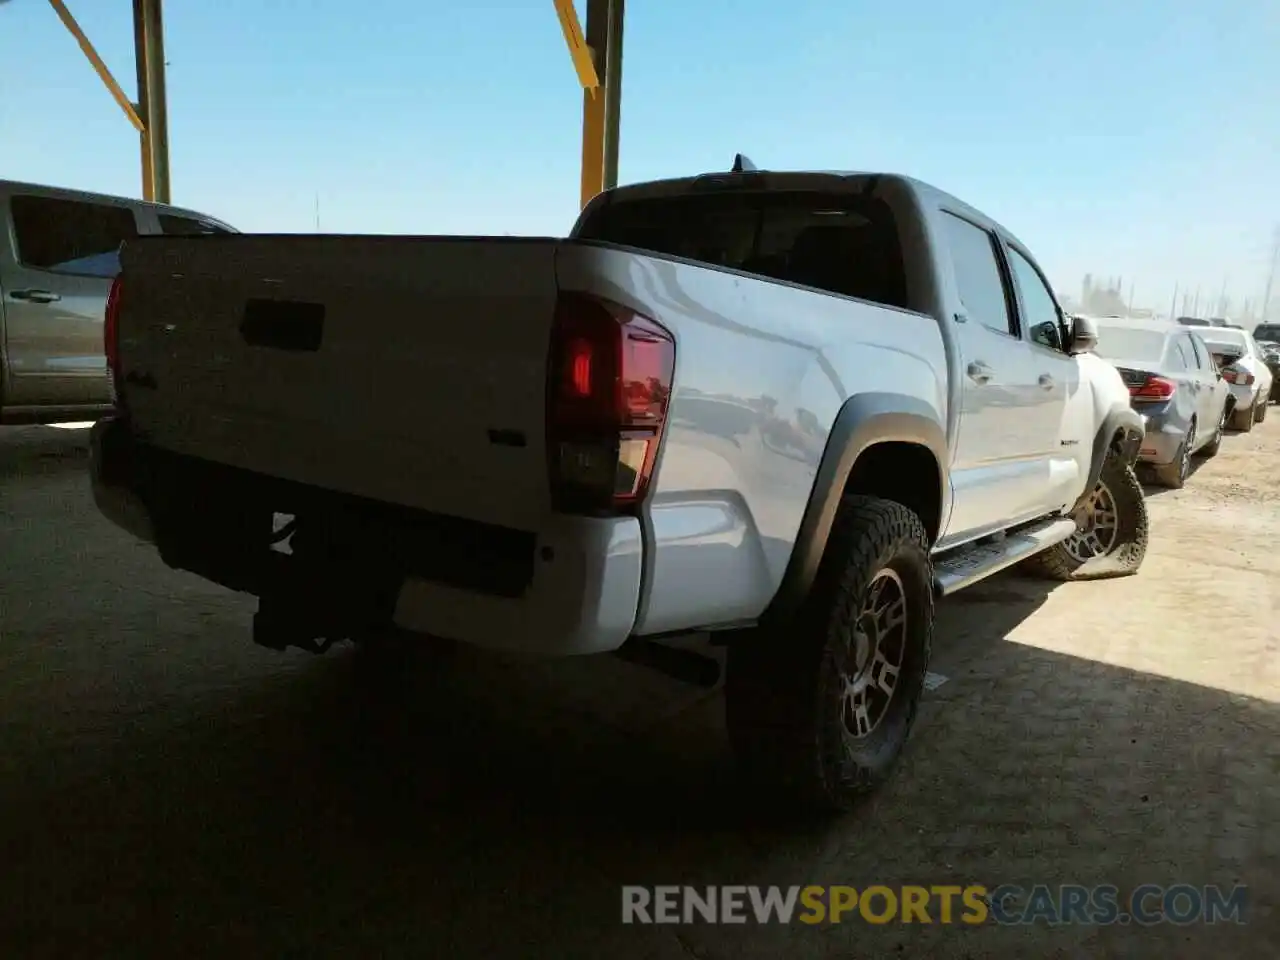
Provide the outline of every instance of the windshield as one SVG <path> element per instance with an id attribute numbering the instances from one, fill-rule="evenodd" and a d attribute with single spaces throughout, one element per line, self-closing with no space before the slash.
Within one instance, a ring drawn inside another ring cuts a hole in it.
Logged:
<path id="1" fill-rule="evenodd" d="M 1111 360 L 1123 360 L 1157 364 L 1161 362 L 1165 352 L 1166 336 L 1165 331 L 1100 325 L 1096 354 Z"/>
<path id="2" fill-rule="evenodd" d="M 765 276 L 898 307 L 907 307 L 906 282 L 896 224 L 886 204 L 850 193 L 722 189 L 628 200 L 624 195 L 593 210 L 575 233 L 575 239 L 609 242 Z"/>
<path id="3" fill-rule="evenodd" d="M 1253 333 L 1254 338 L 1259 341 L 1280 342 L 1280 324 L 1263 324 L 1256 327 Z"/>

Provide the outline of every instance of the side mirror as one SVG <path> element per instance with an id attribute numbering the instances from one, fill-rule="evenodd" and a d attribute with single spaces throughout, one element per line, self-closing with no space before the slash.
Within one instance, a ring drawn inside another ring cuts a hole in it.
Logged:
<path id="1" fill-rule="evenodd" d="M 1095 349 L 1098 343 L 1098 329 L 1096 324 L 1090 317 L 1074 316 L 1068 350 L 1071 355 L 1076 355 L 1086 353 Z"/>

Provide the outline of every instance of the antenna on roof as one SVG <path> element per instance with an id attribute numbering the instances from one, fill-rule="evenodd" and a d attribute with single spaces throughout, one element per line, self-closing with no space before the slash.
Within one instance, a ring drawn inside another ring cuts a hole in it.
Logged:
<path id="1" fill-rule="evenodd" d="M 752 161 L 743 154 L 735 154 L 735 158 L 731 172 L 733 173 L 758 172 L 758 169 Z"/>

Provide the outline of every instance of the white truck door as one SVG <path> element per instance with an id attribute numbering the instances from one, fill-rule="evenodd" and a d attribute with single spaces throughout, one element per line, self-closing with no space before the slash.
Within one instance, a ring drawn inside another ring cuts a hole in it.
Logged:
<path id="1" fill-rule="evenodd" d="M 1092 447 L 1093 401 L 1087 390 L 1082 390 L 1078 363 L 1066 351 L 1062 341 L 1061 312 L 1047 282 L 1029 255 L 1006 243 L 1005 248 L 1018 302 L 1022 334 L 1027 345 L 1026 363 L 1039 391 L 1036 401 L 1028 405 L 1025 415 L 1034 428 L 1034 438 L 1043 469 L 1042 483 L 1030 493 L 1039 513 L 1051 512 L 1076 499 L 1087 479 Z"/>
<path id="2" fill-rule="evenodd" d="M 961 415 L 952 463 L 953 507 L 945 541 L 954 544 L 1038 515 L 1048 473 L 1042 434 L 1051 412 L 1052 395 L 1036 382 L 1040 371 L 1028 362 L 1029 345 L 1021 338 L 1013 291 L 1006 282 L 997 238 L 988 230 L 949 212 L 942 212 L 943 236 L 950 253 L 956 291 L 963 308 L 955 327 L 961 351 Z"/>

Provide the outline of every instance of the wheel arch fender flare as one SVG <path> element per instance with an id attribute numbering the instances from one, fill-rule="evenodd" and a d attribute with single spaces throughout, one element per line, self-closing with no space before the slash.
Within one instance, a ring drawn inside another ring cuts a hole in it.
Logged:
<path id="1" fill-rule="evenodd" d="M 849 397 L 839 411 L 831 428 L 787 567 L 775 595 L 761 619 L 768 619 L 792 612 L 810 590 L 826 547 L 835 516 L 856 463 L 871 448 L 888 443 L 904 443 L 922 448 L 934 457 L 938 479 L 936 528 L 927 531 L 931 539 L 936 539 L 945 523 L 950 508 L 949 455 L 944 422 L 937 410 L 924 400 L 904 394 L 875 392 Z"/>
<path id="2" fill-rule="evenodd" d="M 1089 472 L 1084 486 L 1070 512 L 1074 512 L 1082 507 L 1098 483 L 1106 458 L 1113 454 L 1119 456 L 1126 465 L 1132 465 L 1137 459 L 1145 433 L 1145 421 L 1130 405 L 1117 403 L 1110 408 L 1103 417 L 1093 440 Z"/>

